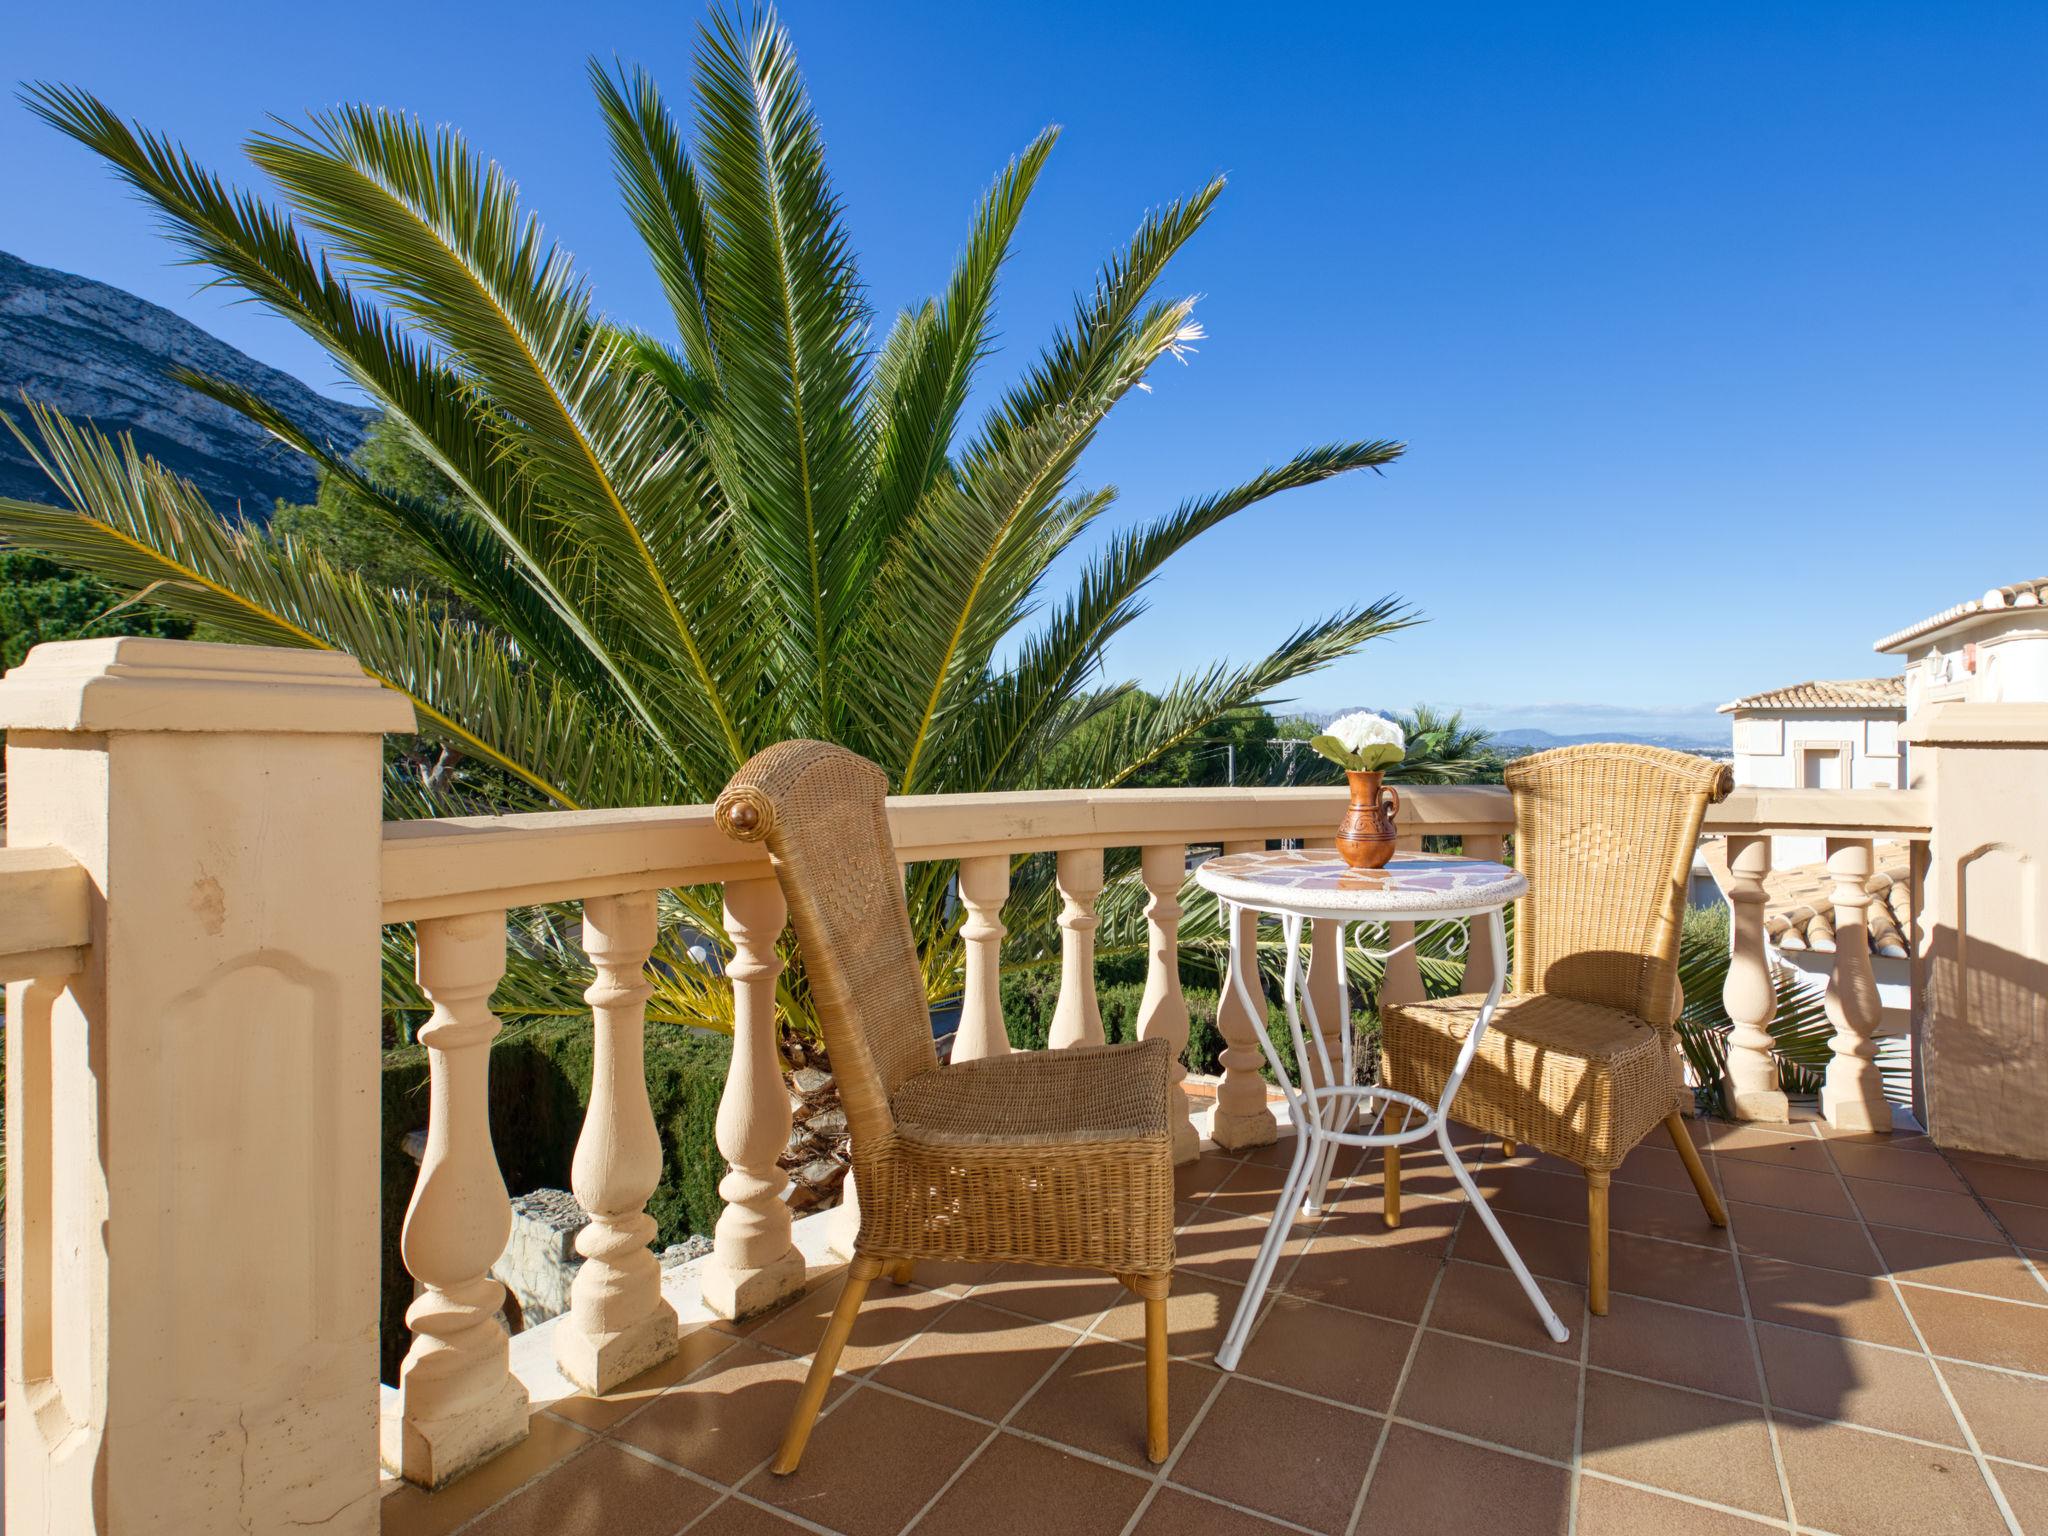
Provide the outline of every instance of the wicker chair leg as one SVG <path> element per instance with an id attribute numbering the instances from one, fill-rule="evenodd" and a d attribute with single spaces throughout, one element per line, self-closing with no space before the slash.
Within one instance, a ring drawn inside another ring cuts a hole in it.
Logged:
<path id="1" fill-rule="evenodd" d="M 1679 1113 L 1674 1110 L 1666 1119 L 1665 1124 L 1710 1220 L 1717 1227 L 1727 1228 L 1728 1217 L 1719 1195 L 1714 1188 Z"/>
<path id="2" fill-rule="evenodd" d="M 1167 1298 L 1170 1290 L 1170 1276 L 1123 1276 L 1126 1285 L 1143 1299 L 1146 1345 L 1146 1400 L 1147 1406 L 1146 1453 L 1149 1461 L 1155 1465 L 1165 1462 L 1169 1451 Z"/>
<path id="3" fill-rule="evenodd" d="M 905 1259 L 895 1262 L 890 1268 L 890 1279 L 896 1286 L 908 1286 L 913 1282 L 915 1270 L 915 1260 Z"/>
<path id="4" fill-rule="evenodd" d="M 796 1471 L 810 1433 L 859 1310 L 871 1284 L 883 1267 L 880 1259 L 858 1254 L 849 1266 L 838 1302 L 818 1347 L 771 1471 L 778 1477 Z"/>
<path id="5" fill-rule="evenodd" d="M 1389 1228 L 1399 1228 L 1401 1218 L 1400 1148 L 1390 1145 L 1384 1149 L 1384 1176 L 1383 1207 L 1384 1225 Z"/>
<path id="6" fill-rule="evenodd" d="M 1589 1264 L 1588 1307 L 1592 1315 L 1603 1316 L 1608 1312 L 1609 1280 L 1609 1192 L 1611 1175 L 1609 1171 L 1588 1169 L 1586 1175 L 1588 1190 Z"/>
<path id="7" fill-rule="evenodd" d="M 1503 1138 L 1501 1145 L 1501 1153 L 1504 1158 L 1513 1158 L 1517 1152 L 1517 1144 L 1513 1138 Z"/>

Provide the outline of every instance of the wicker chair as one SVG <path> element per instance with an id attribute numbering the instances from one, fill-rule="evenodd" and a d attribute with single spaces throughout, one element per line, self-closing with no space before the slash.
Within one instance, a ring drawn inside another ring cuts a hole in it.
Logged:
<path id="1" fill-rule="evenodd" d="M 1523 1143 L 1584 1168 L 1588 1186 L 1589 1306 L 1597 1316 L 1608 1309 L 1608 1196 L 1612 1170 L 1662 1121 L 1714 1225 L 1728 1221 L 1683 1122 L 1674 1023 L 1681 1006 L 1676 957 L 1687 879 L 1706 807 L 1727 795 L 1732 778 L 1726 765 L 1645 745 L 1570 746 L 1517 760 L 1505 772 L 1514 796 L 1516 860 L 1531 888 L 1515 909 L 1512 979 L 1452 1108 L 1452 1118 L 1512 1144 Z M 1383 1072 L 1390 1086 L 1434 1102 L 1484 997 L 1466 995 L 1386 1007 L 1382 1021 Z M 1399 1153 L 1386 1149 L 1386 1223 L 1399 1223 Z"/>
<path id="2" fill-rule="evenodd" d="M 792 740 L 760 752 L 739 770 L 716 804 L 716 821 L 734 839 L 766 842 L 791 915 L 850 1127 L 861 1226 L 843 1288 L 773 1466 L 780 1475 L 794 1470 L 870 1282 L 886 1267 L 903 1284 L 920 1259 L 1057 1265 L 1109 1271 L 1143 1299 L 1146 1325 L 1147 1453 L 1156 1464 L 1167 1451 L 1166 1302 L 1174 1263 L 1172 1154 L 1168 1112 L 1170 1049 L 1164 1041 L 1002 1056 L 942 1067 L 934 1047 L 929 1010 L 885 810 L 886 776 L 875 764 L 834 745 Z"/>

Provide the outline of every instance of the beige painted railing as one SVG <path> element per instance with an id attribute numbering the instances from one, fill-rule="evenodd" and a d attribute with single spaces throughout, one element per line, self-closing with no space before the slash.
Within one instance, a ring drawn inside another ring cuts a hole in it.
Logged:
<path id="1" fill-rule="evenodd" d="M 272 1528 L 322 1518 L 350 1531 L 375 1529 L 375 1486 L 362 1417 L 376 1386 L 363 1372 L 376 1322 L 376 926 L 415 922 L 433 1091 L 426 1151 L 404 1228 L 403 1259 L 420 1286 L 398 1412 L 383 1424 L 383 1459 L 417 1482 L 441 1485 L 526 1433 L 527 1405 L 496 1322 L 508 1213 L 487 1116 L 491 995 L 505 967 L 507 911 L 544 902 L 582 902 L 595 1047 L 594 1088 L 572 1168 L 587 1260 L 555 1338 L 565 1374 L 603 1391 L 675 1350 L 676 1318 L 662 1299 L 645 1208 L 660 1162 L 640 1059 L 657 893 L 670 887 L 722 885 L 735 1023 L 733 1061 L 715 1133 L 729 1172 L 704 1295 L 730 1316 L 762 1310 L 802 1281 L 777 1161 L 791 1128 L 773 1015 L 785 905 L 759 848 L 728 842 L 700 806 L 375 825 L 381 737 L 405 712 L 339 657 L 127 639 L 43 649 L 0 687 L 0 726 L 9 729 L 10 841 L 0 856 L 0 967 L 16 978 L 9 1043 L 10 1267 L 8 1514 L 25 1529 L 102 1529 L 107 1508 L 153 1508 L 178 1529 Z M 1189 1019 L 1175 973 L 1187 848 L 1328 840 L 1344 799 L 1336 788 L 1085 792 L 918 798 L 889 808 L 903 862 L 959 861 L 964 973 L 959 1057 L 1006 1051 L 996 975 L 1012 859 L 1055 855 L 1063 964 L 1054 1043 L 1100 1040 L 1091 964 L 1106 849 L 1137 849 L 1150 955 L 1139 1033 L 1184 1045 Z M 1752 891 L 1773 831 L 1827 836 L 1850 914 L 1872 836 L 1926 839 L 1928 808 L 1914 793 L 1747 791 L 1714 810 L 1709 830 L 1729 836 L 1737 880 L 1732 1069 L 1744 1113 L 1770 1114 L 1757 1089 L 1770 991 Z M 1258 1073 L 1257 1020 L 1228 987 L 1218 1025 L 1227 1042 L 1212 1134 L 1227 1146 L 1257 1145 L 1276 1134 Z M 1473 854 L 1499 854 L 1512 820 L 1505 790 L 1447 786 L 1403 794 L 1401 840 L 1455 834 Z M 1868 1100 L 1872 998 L 1847 944 L 1829 1112 L 1846 1118 Z M 1317 930 L 1308 969 L 1329 1029 L 1342 1028 L 1335 935 Z M 1388 968 L 1386 996 L 1420 995 L 1412 953 Z M 1483 987 L 1503 958 L 1479 947 L 1466 955 L 1466 983 Z"/>

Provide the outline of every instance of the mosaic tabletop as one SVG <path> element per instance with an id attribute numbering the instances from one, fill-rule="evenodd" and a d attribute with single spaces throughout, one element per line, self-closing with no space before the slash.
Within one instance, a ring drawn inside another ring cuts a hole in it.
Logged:
<path id="1" fill-rule="evenodd" d="M 1387 866 L 1378 870 L 1350 868 L 1332 849 L 1244 852 L 1207 860 L 1196 871 L 1196 881 L 1225 900 L 1269 910 L 1418 913 L 1433 911 L 1469 913 L 1504 905 L 1525 893 L 1527 879 L 1510 867 L 1491 861 L 1425 853 L 1397 853 Z"/>

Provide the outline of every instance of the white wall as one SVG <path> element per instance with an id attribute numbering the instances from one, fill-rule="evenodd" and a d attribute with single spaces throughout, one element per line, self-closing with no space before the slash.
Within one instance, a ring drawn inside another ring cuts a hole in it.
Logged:
<path id="1" fill-rule="evenodd" d="M 1903 709 L 1808 709 L 1804 710 L 1737 710 L 1733 715 L 1734 774 L 1738 787 L 1805 788 L 1805 769 L 1821 767 L 1820 749 L 1835 749 L 1834 775 L 1822 787 L 1865 788 L 1899 787 L 1905 780 L 1899 738 Z M 1826 856 L 1822 838 L 1774 838 L 1772 861 L 1777 868 L 1817 862 Z"/>

